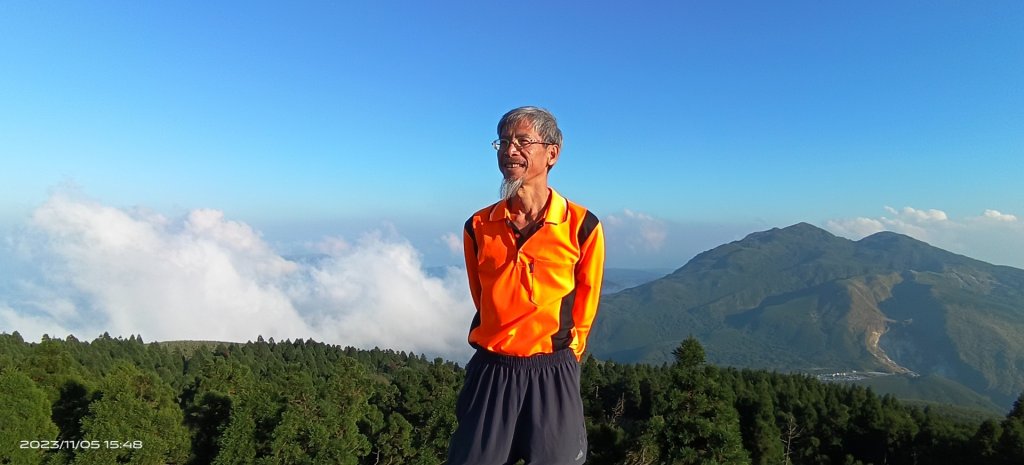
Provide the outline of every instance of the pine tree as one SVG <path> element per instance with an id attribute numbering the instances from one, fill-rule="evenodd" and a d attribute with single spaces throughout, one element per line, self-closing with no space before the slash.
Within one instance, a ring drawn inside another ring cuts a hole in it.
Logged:
<path id="1" fill-rule="evenodd" d="M 664 426 L 657 435 L 663 461 L 675 465 L 690 464 L 699 465 L 750 464 L 750 459 L 742 444 L 737 412 L 711 375 L 713 371 L 704 367 L 704 350 L 696 340 L 691 337 L 683 341 L 675 352 L 677 362 L 670 370 L 671 386 L 664 398 L 665 408 L 660 413 L 664 420 Z"/>
<path id="2" fill-rule="evenodd" d="M 359 458 L 369 453 L 370 444 L 358 428 L 358 423 L 367 413 L 368 406 L 366 391 L 360 384 L 364 378 L 353 361 L 347 360 L 337 366 L 326 382 L 316 385 L 309 374 L 299 369 L 301 365 L 291 365 L 280 391 L 283 408 L 273 432 L 269 457 L 273 463 L 298 463 L 356 465 Z M 299 359 L 302 348 L 299 344 L 291 354 Z"/>
<path id="3" fill-rule="evenodd" d="M 676 367 L 685 368 L 693 368 L 705 365 L 705 352 L 702 346 L 696 338 L 691 335 L 684 339 L 676 349 L 672 351 L 674 358 Z"/>
<path id="4" fill-rule="evenodd" d="M 100 391 L 100 397 L 89 405 L 89 415 L 82 420 L 82 430 L 86 439 L 103 442 L 98 448 L 77 451 L 74 463 L 83 465 L 119 463 L 154 464 L 184 464 L 188 458 L 189 442 L 188 432 L 183 423 L 183 414 L 176 401 L 174 392 L 153 374 L 142 372 L 133 365 L 122 361 L 104 378 Z"/>
<path id="5" fill-rule="evenodd" d="M 784 452 L 781 432 L 775 422 L 775 406 L 770 394 L 770 387 L 765 381 L 756 386 L 743 397 L 739 398 L 738 405 L 744 447 L 751 453 L 752 464 L 760 465 L 778 464 L 784 462 Z"/>
<path id="6" fill-rule="evenodd" d="M 229 421 L 218 439 L 218 453 L 212 464 L 217 465 L 254 465 L 259 457 L 269 453 L 269 442 L 271 437 L 276 406 L 272 402 L 265 386 L 259 383 L 237 386 L 237 392 L 232 397 L 232 407 Z"/>
<path id="7" fill-rule="evenodd" d="M 61 387 L 70 380 L 75 380 L 79 378 L 77 364 L 63 340 L 44 338 L 42 342 L 35 346 L 23 361 L 21 367 L 22 371 L 35 381 L 37 385 L 46 391 L 51 403 L 58 399 Z"/>
<path id="8" fill-rule="evenodd" d="M 23 464 L 35 464 L 42 463 L 45 450 L 39 447 L 21 447 L 23 441 L 55 440 L 59 431 L 50 418 L 50 403 L 44 390 L 36 385 L 27 375 L 12 369 L 0 370 L 0 463 Z"/>
<path id="9" fill-rule="evenodd" d="M 218 454 L 219 450 L 218 440 L 231 419 L 234 400 L 233 396 L 241 389 L 249 387 L 253 384 L 253 377 L 250 369 L 235 360 L 217 356 L 204 361 L 203 365 L 199 367 L 194 379 L 183 391 L 182 402 L 185 412 L 185 421 L 192 433 L 192 463 L 210 463 Z"/>
<path id="10" fill-rule="evenodd" d="M 981 461 L 980 463 L 995 463 L 998 459 L 998 446 L 1002 432 L 1002 428 L 998 422 L 991 420 L 985 420 L 979 427 L 977 431 L 970 441 L 970 447 Z"/>
<path id="11" fill-rule="evenodd" d="M 1024 463 L 1024 393 L 1022 393 L 1015 402 L 1011 410 L 1001 424 L 1002 429 L 1002 433 L 995 447 L 998 456 L 1002 463 L 1007 465 Z"/>
<path id="12" fill-rule="evenodd" d="M 67 441 L 78 441 L 83 439 L 81 425 L 82 419 L 89 413 L 89 405 L 92 400 L 88 387 L 78 381 L 68 381 L 61 387 L 59 398 L 52 406 L 52 418 L 60 430 L 59 439 Z"/>
<path id="13" fill-rule="evenodd" d="M 1020 420 L 1024 421 L 1024 392 L 1022 392 L 1015 401 L 1010 411 L 1007 415 L 1007 420 L 1013 419 Z"/>
<path id="14" fill-rule="evenodd" d="M 392 412 L 385 421 L 382 429 L 376 435 L 372 444 L 372 450 L 370 454 L 374 464 L 383 465 L 400 465 L 407 464 L 417 451 L 413 446 L 412 441 L 413 426 L 400 414 Z"/>

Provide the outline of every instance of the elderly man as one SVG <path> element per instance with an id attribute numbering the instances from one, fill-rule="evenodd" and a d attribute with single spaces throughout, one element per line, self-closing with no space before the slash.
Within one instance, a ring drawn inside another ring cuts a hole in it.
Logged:
<path id="1" fill-rule="evenodd" d="M 467 340 L 477 351 L 466 367 L 466 379 L 457 403 L 458 426 L 450 442 L 447 465 L 510 465 L 521 459 L 535 465 L 579 464 L 585 461 L 587 444 L 580 390 L 580 364 L 597 309 L 603 272 L 604 252 L 603 229 L 596 216 L 583 207 L 567 200 L 548 185 L 548 173 L 559 159 L 563 137 L 552 114 L 538 107 L 522 107 L 507 112 L 498 123 L 497 162 L 503 176 L 500 201 L 473 214 L 464 227 L 464 246 L 470 289 L 477 310 Z"/>

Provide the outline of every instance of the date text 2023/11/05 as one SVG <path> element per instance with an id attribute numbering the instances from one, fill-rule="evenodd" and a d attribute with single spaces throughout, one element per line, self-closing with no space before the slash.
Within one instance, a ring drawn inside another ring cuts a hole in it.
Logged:
<path id="1" fill-rule="evenodd" d="M 80 450 L 97 449 L 140 449 L 144 446 L 141 440 L 79 440 L 75 441 L 67 440 L 21 440 L 19 443 L 19 448 L 24 449 L 76 449 Z"/>

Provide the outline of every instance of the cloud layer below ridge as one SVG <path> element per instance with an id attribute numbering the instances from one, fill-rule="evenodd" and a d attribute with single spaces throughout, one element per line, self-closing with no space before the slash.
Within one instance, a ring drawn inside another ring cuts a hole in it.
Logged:
<path id="1" fill-rule="evenodd" d="M 291 260 L 278 254 L 247 224 L 226 219 L 220 210 L 198 209 L 175 221 L 145 210 L 109 207 L 66 192 L 58 192 L 33 213 L 30 226 L 7 238 L 0 246 L 2 261 L 15 264 L 10 279 L 0 274 L 0 325 L 6 332 L 17 330 L 30 341 L 45 333 L 58 338 L 70 333 L 87 340 L 106 331 L 115 336 L 142 335 L 146 341 L 183 339 L 237 341 L 255 340 L 258 335 L 280 339 L 310 338 L 331 343 L 364 348 L 381 347 L 465 359 L 470 349 L 464 340 L 473 311 L 463 271 L 453 268 L 438 277 L 426 274 L 416 248 L 395 233 L 372 232 L 351 243 L 340 238 L 325 238 L 312 258 Z"/>

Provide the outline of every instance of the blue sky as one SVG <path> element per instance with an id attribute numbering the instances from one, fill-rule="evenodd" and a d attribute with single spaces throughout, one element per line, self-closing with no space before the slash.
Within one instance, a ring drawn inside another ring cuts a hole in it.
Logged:
<path id="1" fill-rule="evenodd" d="M 220 211 L 224 221 L 249 228 L 279 254 L 301 253 L 336 239 L 351 245 L 374 233 L 410 243 L 424 266 L 457 265 L 462 259 L 449 249 L 466 216 L 495 199 L 499 177 L 490 143 L 497 119 L 508 109 L 526 104 L 547 107 L 558 117 L 567 142 L 550 182 L 565 195 L 593 209 L 607 223 L 610 266 L 676 268 L 701 251 L 756 231 L 806 221 L 852 239 L 883 229 L 906 233 L 944 248 L 1002 264 L 1024 266 L 1024 145 L 1024 2 L 469 2 L 7 2 L 0 3 L 0 186 L 0 226 L 10 252 L 26 242 L 57 238 L 39 213 L 73 205 L 113 209 L 172 232 L 185 230 L 188 216 L 198 210 Z"/>
<path id="2" fill-rule="evenodd" d="M 498 175 L 489 145 L 497 118 L 514 105 L 535 104 L 555 111 L 567 135 L 564 157 L 551 182 L 564 193 L 605 215 L 628 209 L 671 221 L 774 226 L 882 214 L 884 206 L 940 209 L 958 217 L 988 210 L 1024 215 L 1024 85 L 1024 5 L 1018 2 L 916 4 L 796 2 L 666 2 L 642 6 L 613 2 L 581 4 L 462 2 L 271 3 L 243 2 L 150 4 L 9 2 L 0 7 L 0 57 L 8 70 L 0 75 L 4 199 L 0 200 L 0 220 L 17 223 L 57 185 L 74 183 L 90 196 L 112 205 L 142 205 L 166 212 L 209 206 L 281 236 L 294 228 L 327 229 L 357 219 L 361 224 L 394 223 L 415 236 L 417 224 L 439 231 L 493 198 Z"/>

